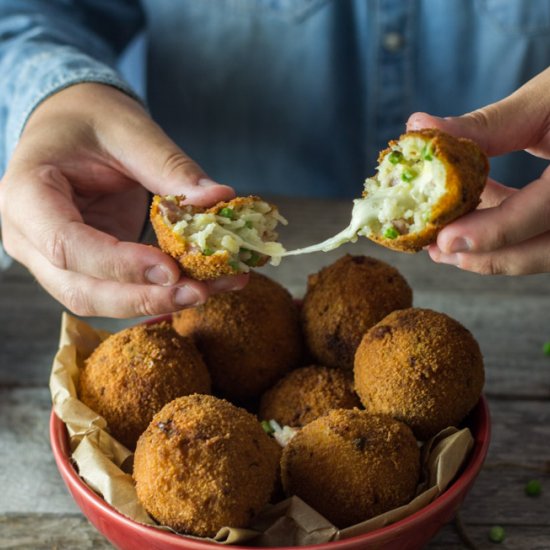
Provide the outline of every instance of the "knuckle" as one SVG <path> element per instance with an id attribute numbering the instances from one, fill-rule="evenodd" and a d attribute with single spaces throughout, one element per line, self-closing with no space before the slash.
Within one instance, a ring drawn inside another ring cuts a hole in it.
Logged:
<path id="1" fill-rule="evenodd" d="M 136 298 L 135 309 L 138 315 L 143 316 L 149 316 L 156 315 L 160 313 L 158 305 L 150 294 L 145 291 L 140 292 Z"/>
<path id="2" fill-rule="evenodd" d="M 106 267 L 106 269 L 109 269 L 112 274 L 112 276 L 115 281 L 123 283 L 128 282 L 133 282 L 135 278 L 129 276 L 129 275 L 123 264 L 119 262 L 115 262 L 115 263 Z"/>
<path id="3" fill-rule="evenodd" d="M 495 275 L 504 274 L 505 272 L 498 258 L 492 255 L 486 256 L 476 264 L 470 270 L 478 273 L 482 275 Z"/>
<path id="4" fill-rule="evenodd" d="M 495 127 L 498 127 L 502 117 L 502 111 L 496 104 L 492 104 L 473 111 L 465 115 L 472 120 L 476 126 L 484 130 L 489 130 Z"/>
<path id="5" fill-rule="evenodd" d="M 133 282 L 136 278 L 132 276 L 132 274 L 128 272 L 128 266 L 125 262 L 118 258 L 113 261 L 110 257 L 105 257 L 100 268 L 102 273 L 107 274 L 109 278 L 118 282 Z"/>
<path id="6" fill-rule="evenodd" d="M 162 171 L 162 177 L 168 179 L 179 176 L 185 176 L 194 171 L 196 171 L 196 166 L 194 162 L 182 152 L 173 152 L 168 155 L 163 162 Z"/>
<path id="7" fill-rule="evenodd" d="M 96 311 L 91 302 L 89 296 L 84 288 L 75 286 L 68 286 L 61 291 L 60 301 L 73 313 L 80 316 L 92 316 L 96 314 Z"/>
<path id="8" fill-rule="evenodd" d="M 67 269 L 68 264 L 66 240 L 63 232 L 57 228 L 52 230 L 45 235 L 43 253 L 47 260 L 56 267 L 63 270 Z"/>
<path id="9" fill-rule="evenodd" d="M 489 128 L 491 124 L 490 121 L 490 117 L 488 113 L 488 108 L 483 109 L 478 109 L 471 112 L 466 115 L 469 118 L 478 126 L 485 129 Z"/>
<path id="10" fill-rule="evenodd" d="M 492 228 L 493 232 L 492 237 L 491 249 L 499 249 L 508 246 L 511 242 L 510 238 L 505 228 L 498 225 L 496 225 Z"/>

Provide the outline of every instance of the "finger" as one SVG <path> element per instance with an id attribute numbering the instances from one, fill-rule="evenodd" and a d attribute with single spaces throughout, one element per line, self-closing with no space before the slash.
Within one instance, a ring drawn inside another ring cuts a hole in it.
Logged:
<path id="1" fill-rule="evenodd" d="M 504 200 L 517 191 L 517 189 L 508 187 L 497 182 L 491 178 L 488 178 L 486 185 L 481 196 L 481 203 L 479 204 L 478 209 L 482 209 L 494 207 L 500 205 Z"/>
<path id="2" fill-rule="evenodd" d="M 132 179 L 139 182 L 152 192 L 160 194 L 184 194 L 195 204 L 208 206 L 220 201 L 233 198 L 234 192 L 230 187 L 218 184 L 210 180 L 200 166 L 185 154 L 164 132 L 135 100 L 111 87 L 100 84 L 84 83 L 69 88 L 53 96 L 36 110 L 27 124 L 22 138 L 28 141 L 34 135 L 41 141 L 50 124 L 60 117 L 69 122 L 73 119 L 89 122 L 85 132 L 78 126 L 80 143 L 87 152 L 98 150 L 101 158 Z M 47 150 L 53 149 L 57 153 L 50 157 L 51 162 L 63 162 L 67 169 L 79 167 L 67 161 L 65 146 L 59 152 L 54 145 Z M 83 109 L 83 103 L 85 108 L 95 104 L 100 105 L 101 109 Z M 34 149 L 43 159 L 44 151 L 43 147 Z M 74 139 L 74 128 L 70 128 L 67 137 Z"/>
<path id="3" fill-rule="evenodd" d="M 431 245 L 428 250 L 430 256 L 433 261 L 452 265 L 464 270 L 484 275 L 523 275 L 550 272 L 550 231 L 524 242 L 509 246 L 490 253 L 454 253 L 448 254 L 444 253 L 435 245 Z"/>
<path id="4" fill-rule="evenodd" d="M 89 276 L 59 269 L 36 256 L 29 267 L 42 285 L 49 293 L 74 314 L 82 316 L 100 316 L 122 318 L 165 314 L 204 303 L 212 292 L 208 284 L 190 279 L 181 279 L 175 286 L 167 287 L 152 285 L 141 285 L 100 280 Z M 234 277 L 234 288 L 240 288 L 245 282 L 242 277 Z"/>
<path id="5" fill-rule="evenodd" d="M 29 267 L 40 283 L 52 296 L 74 314 L 82 316 L 100 316 L 120 318 L 155 315 L 173 312 L 183 308 L 198 305 L 205 302 L 209 295 L 206 285 L 193 281 L 176 286 L 166 287 L 154 285 L 141 285 L 100 280 L 86 275 L 60 269 L 40 259 L 35 259 Z"/>
<path id="6" fill-rule="evenodd" d="M 222 277 L 212 280 L 206 282 L 208 289 L 211 294 L 215 294 L 228 291 L 240 290 L 249 283 L 249 274 L 241 274 L 239 275 Z"/>
<path id="7" fill-rule="evenodd" d="M 181 272 L 176 262 L 157 247 L 121 241 L 112 236 L 102 232 L 82 223 L 74 222 L 63 225 L 58 224 L 39 237 L 37 245 L 44 245 L 41 249 L 46 259 L 56 267 L 101 279 L 127 283 L 144 284 L 149 283 L 166 286 L 174 285 L 179 279 Z"/>
<path id="8" fill-rule="evenodd" d="M 117 124 L 105 138 L 107 150 L 120 162 L 133 178 L 140 182 L 151 192 L 162 195 L 177 194 L 186 196 L 189 203 L 201 206 L 209 206 L 220 201 L 232 199 L 236 194 L 231 187 L 219 184 L 209 179 L 204 170 L 188 156 L 152 121 L 146 117 L 133 118 L 126 124 Z"/>
<path id="9" fill-rule="evenodd" d="M 489 252 L 524 241 L 545 232 L 550 229 L 550 191 L 547 181 L 540 179 L 533 182 L 519 192 L 511 194 L 496 207 L 475 211 L 460 218 L 443 229 L 438 235 L 437 244 L 440 250 L 444 253 L 467 252 Z"/>
<path id="10" fill-rule="evenodd" d="M 550 114 L 546 98 L 548 88 L 550 84 L 550 69 L 547 69 L 506 98 L 477 110 L 458 117 L 438 118 L 425 113 L 413 113 L 407 123 L 407 129 L 412 130 L 430 127 L 436 127 L 453 135 L 473 139 L 490 156 L 495 156 L 518 150 L 529 149 L 535 154 L 543 156 L 543 149 L 536 146 L 544 140 Z"/>
<path id="11" fill-rule="evenodd" d="M 25 212 L 17 212 L 11 219 L 20 234 L 30 242 L 18 254 L 20 260 L 25 263 L 30 260 L 31 255 L 39 254 L 55 267 L 104 280 L 141 284 L 150 283 L 168 286 L 176 283 L 180 276 L 180 269 L 174 260 L 157 248 L 144 245 L 121 241 L 114 237 L 83 223 L 81 215 L 72 201 L 70 185 L 57 169 L 50 167 L 18 182 L 18 202 L 27 206 Z"/>

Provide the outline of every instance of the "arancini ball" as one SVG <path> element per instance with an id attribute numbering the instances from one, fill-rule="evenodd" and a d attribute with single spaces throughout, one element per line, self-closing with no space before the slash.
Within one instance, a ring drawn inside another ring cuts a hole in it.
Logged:
<path id="1" fill-rule="evenodd" d="M 353 383 L 353 377 L 350 372 L 319 366 L 309 366 L 293 370 L 262 395 L 259 413 L 260 418 L 266 420 L 275 420 L 282 426 L 300 427 L 325 414 L 332 409 L 350 409 L 361 406 L 360 400 L 354 390 Z"/>
<path id="2" fill-rule="evenodd" d="M 178 335 L 168 322 L 147 325 L 143 324 L 128 328 L 110 336 L 97 347 L 86 361 L 79 378 L 79 398 L 91 409 L 105 418 L 110 433 L 128 448 L 133 449 L 139 437 L 154 416 L 163 406 L 177 397 L 194 393 L 210 393 L 211 387 L 210 376 L 203 360 L 192 340 Z"/>
<path id="3" fill-rule="evenodd" d="M 489 171 L 489 164 L 487 156 L 477 143 L 469 139 L 456 137 L 434 128 L 408 131 L 398 139 L 390 141 L 389 147 L 379 154 L 376 175 L 366 179 L 363 192 L 362 207 L 368 214 L 359 233 L 391 249 L 408 252 L 416 252 L 435 241 L 440 230 L 452 221 L 477 208 Z"/>
<path id="4" fill-rule="evenodd" d="M 319 364 L 349 370 L 353 369 L 354 354 L 366 331 L 393 310 L 412 307 L 412 290 L 402 275 L 393 267 L 379 260 L 365 256 L 352 256 L 348 254 L 308 278 L 308 287 L 304 298 L 301 317 L 306 343 L 312 355 Z"/>
<path id="5" fill-rule="evenodd" d="M 281 464 L 283 486 L 287 495 L 297 495 L 340 529 L 358 523 L 407 503 L 414 497 L 420 474 L 420 452 L 415 438 L 410 428 L 401 422 L 384 415 L 372 415 L 363 410 L 340 410 L 336 409 L 302 427 L 284 449 Z"/>
<path id="6" fill-rule="evenodd" d="M 288 371 L 300 362 L 302 355 L 302 337 L 300 329 L 298 308 L 289 292 L 278 283 L 263 275 L 251 271 L 249 282 L 244 289 L 213 295 L 202 305 L 177 312 L 173 317 L 174 328 L 180 334 L 193 337 L 207 365 L 212 377 L 214 392 L 222 397 L 240 402 L 258 397 Z"/>
<path id="7" fill-rule="evenodd" d="M 265 433 L 256 417 L 224 400 L 209 396 L 196 394 L 174 400 L 157 413 L 138 441 L 134 461 L 134 476 L 138 498 L 150 515 L 159 522 L 177 531 L 203 537 L 213 537 L 222 526 L 246 527 L 254 516 L 266 505 L 273 490 L 281 452 L 279 445 Z"/>
<path id="8" fill-rule="evenodd" d="M 418 439 L 426 440 L 448 426 L 458 426 L 480 398 L 484 382 L 484 368 L 482 355 L 478 343 L 470 332 L 457 321 L 445 314 L 427 309 L 410 308 L 391 313 L 366 333 L 355 355 L 355 388 L 365 408 L 372 413 L 387 414 L 404 422 L 412 428 Z"/>
<path id="9" fill-rule="evenodd" d="M 250 267 L 260 267 L 270 259 L 276 264 L 285 250 L 277 240 L 278 236 L 275 229 L 279 221 L 286 225 L 286 221 L 279 213 L 277 207 L 255 196 L 237 197 L 227 202 L 223 201 L 209 208 L 200 207 L 187 204 L 184 196 L 161 196 L 155 195 L 151 204 L 150 219 L 161 249 L 176 259 L 186 275 L 199 280 L 207 280 L 249 271 Z"/>

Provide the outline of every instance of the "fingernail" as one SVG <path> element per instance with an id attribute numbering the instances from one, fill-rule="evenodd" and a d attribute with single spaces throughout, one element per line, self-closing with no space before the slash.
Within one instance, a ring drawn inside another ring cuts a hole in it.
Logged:
<path id="1" fill-rule="evenodd" d="M 244 285 L 242 278 L 230 277 L 223 277 L 214 280 L 209 283 L 209 289 L 213 292 L 223 292 L 241 289 Z"/>
<path id="2" fill-rule="evenodd" d="M 197 185 L 201 187 L 208 187 L 215 186 L 219 186 L 220 184 L 212 180 L 205 178 L 201 178 L 203 179 L 198 180 Z"/>
<path id="3" fill-rule="evenodd" d="M 451 253 L 462 252 L 471 250 L 471 242 L 465 238 L 459 237 L 453 240 L 448 247 L 448 251 Z"/>
<path id="4" fill-rule="evenodd" d="M 407 121 L 406 126 L 406 130 L 408 131 L 421 129 L 422 127 L 418 120 L 414 118 Z"/>
<path id="5" fill-rule="evenodd" d="M 146 280 L 151 283 L 159 285 L 164 286 L 171 284 L 171 274 L 166 268 L 161 265 L 156 265 L 146 270 L 145 275 Z"/>
<path id="6" fill-rule="evenodd" d="M 174 294 L 174 301 L 176 305 L 181 306 L 193 306 L 198 305 L 204 302 L 201 295 L 196 291 L 193 287 L 185 285 L 177 288 Z"/>
<path id="7" fill-rule="evenodd" d="M 425 128 L 427 124 L 426 121 L 426 117 L 428 116 L 432 119 L 437 120 L 441 118 L 431 115 L 427 115 L 426 113 L 422 113 L 416 116 L 413 115 L 408 121 L 406 125 L 407 130 L 419 130 Z"/>

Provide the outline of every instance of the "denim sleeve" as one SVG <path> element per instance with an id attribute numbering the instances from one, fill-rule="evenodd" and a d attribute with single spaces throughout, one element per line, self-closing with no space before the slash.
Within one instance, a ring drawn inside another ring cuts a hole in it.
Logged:
<path id="1" fill-rule="evenodd" d="M 82 82 L 96 82 L 111 85 L 137 98 L 136 94 L 113 68 L 118 56 L 131 39 L 144 26 L 144 17 L 139 0 L 0 0 L 0 177 L 4 170 L 28 118 L 38 104 L 51 95 L 71 85 Z"/>

